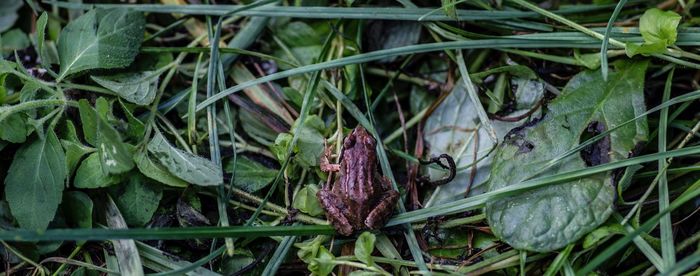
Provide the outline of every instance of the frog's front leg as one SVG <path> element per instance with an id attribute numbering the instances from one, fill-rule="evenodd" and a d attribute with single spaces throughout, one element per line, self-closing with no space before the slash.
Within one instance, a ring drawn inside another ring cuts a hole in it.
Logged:
<path id="1" fill-rule="evenodd" d="M 317 197 L 319 201 L 326 213 L 326 216 L 329 221 L 334 227 L 341 235 L 347 236 L 351 235 L 354 231 L 353 227 L 349 220 L 344 213 L 343 210 L 347 210 L 348 208 L 339 196 L 333 193 L 328 189 L 324 189 L 318 190 Z"/>
<path id="2" fill-rule="evenodd" d="M 320 169 L 325 172 L 337 172 L 341 169 L 339 164 L 334 164 L 330 163 L 329 159 L 331 158 L 332 152 L 331 154 L 331 149 L 327 144 L 325 140 L 324 141 L 324 147 L 325 149 L 323 154 L 320 159 Z"/>
<path id="3" fill-rule="evenodd" d="M 399 198 L 399 193 L 391 187 L 390 182 L 385 178 L 380 179 L 384 185 L 382 185 L 386 188 L 384 192 L 380 197 L 377 202 L 374 208 L 369 214 L 365 220 L 365 224 L 368 228 L 372 229 L 376 229 L 384 225 L 386 221 L 390 216 L 394 209 Z"/>

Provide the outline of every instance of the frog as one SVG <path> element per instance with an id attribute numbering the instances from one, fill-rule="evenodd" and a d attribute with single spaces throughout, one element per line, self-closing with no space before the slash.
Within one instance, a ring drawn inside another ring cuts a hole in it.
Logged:
<path id="1" fill-rule="evenodd" d="M 394 189 L 386 176 L 380 175 L 377 165 L 376 141 L 366 129 L 358 125 L 343 141 L 339 164 L 331 164 L 328 159 L 329 150 L 321 157 L 320 166 L 322 171 L 338 173 L 337 180 L 331 185 L 324 185 L 317 193 L 317 197 L 326 214 L 328 220 L 340 235 L 349 236 L 356 232 L 369 229 L 373 230 L 382 228 L 392 213 L 399 198 L 399 193 Z"/>

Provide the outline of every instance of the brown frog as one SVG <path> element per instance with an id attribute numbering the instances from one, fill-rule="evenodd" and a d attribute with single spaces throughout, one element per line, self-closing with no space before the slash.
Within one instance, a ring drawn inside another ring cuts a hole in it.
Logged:
<path id="1" fill-rule="evenodd" d="M 317 197 L 326 212 L 326 216 L 338 233 L 348 236 L 359 230 L 370 229 L 377 229 L 383 225 L 392 212 L 399 198 L 399 193 L 391 187 L 390 181 L 385 176 L 380 176 L 377 170 L 376 141 L 363 127 L 357 126 L 344 141 L 340 164 L 330 164 L 326 156 L 321 159 L 321 169 L 326 172 L 339 171 L 338 180 L 330 187 L 326 186 L 317 193 Z"/>

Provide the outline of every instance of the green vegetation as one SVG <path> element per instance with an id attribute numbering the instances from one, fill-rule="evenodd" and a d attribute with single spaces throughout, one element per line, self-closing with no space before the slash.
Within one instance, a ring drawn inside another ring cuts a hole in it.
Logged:
<path id="1" fill-rule="evenodd" d="M 5 275 L 101 275 L 273 275 L 278 274 L 349 275 L 470 274 L 535 275 L 700 275 L 700 157 L 698 100 L 700 96 L 699 19 L 692 15 L 700 10 L 694 0 L 638 1 L 501 0 L 364 2 L 358 1 L 203 1 L 148 1 L 127 4 L 122 1 L 5 1 L 0 8 L 0 229 L 0 258 Z M 339 161 L 345 138 L 359 124 L 377 139 L 377 168 L 348 167 L 342 175 L 378 171 L 402 196 L 385 226 L 346 237 L 336 234 L 316 196 L 319 190 L 336 182 L 337 174 L 321 171 L 322 158 Z M 455 165 L 424 161 L 447 153 Z"/>

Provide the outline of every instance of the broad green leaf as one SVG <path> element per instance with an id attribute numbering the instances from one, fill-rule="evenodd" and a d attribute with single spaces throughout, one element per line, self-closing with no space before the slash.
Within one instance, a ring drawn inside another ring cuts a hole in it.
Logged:
<path id="1" fill-rule="evenodd" d="M 141 12 L 131 11 L 123 8 L 111 9 L 103 9 L 99 8 L 89 11 L 75 20 L 68 23 L 61 32 L 58 42 L 58 49 L 60 64 L 60 70 L 57 81 L 61 80 L 67 76 L 84 70 L 102 68 L 119 68 L 128 66 L 138 53 L 143 37 L 145 20 Z"/>
<path id="2" fill-rule="evenodd" d="M 269 168 L 244 156 L 242 156 L 237 159 L 234 182 L 235 186 L 250 193 L 254 193 L 267 186 L 275 178 L 277 171 Z M 231 158 L 225 165 L 225 171 L 229 173 L 233 173 L 233 163 Z"/>
<path id="3" fill-rule="evenodd" d="M 542 173 L 536 174 L 550 161 L 598 133 L 617 126 L 645 111 L 644 96 L 644 79 L 647 62 L 630 62 L 620 63 L 615 72 L 609 74 L 607 82 L 603 80 L 599 71 L 585 71 L 572 78 L 559 96 L 549 104 L 547 111 L 542 119 L 513 130 L 508 134 L 495 155 L 488 188 L 493 191 L 521 182 L 532 177 L 564 173 L 627 158 L 634 146 L 646 140 L 648 133 L 646 119 L 622 126 L 607 137 L 587 147 L 578 154 L 573 154 Z M 488 202 L 485 207 L 485 213 L 494 234 L 515 248 L 543 252 L 559 249 L 577 240 L 608 219 L 613 210 L 615 191 L 612 172 L 605 172 L 570 182 L 544 187 L 506 198 Z"/>
<path id="4" fill-rule="evenodd" d="M 176 148 L 169 144 L 160 132 L 157 132 L 148 145 L 148 149 L 157 160 L 172 174 L 190 183 L 202 186 L 210 186 L 222 184 L 223 179 L 223 174 L 222 169 L 211 161 L 202 157 L 192 154 Z"/>
<path id="5" fill-rule="evenodd" d="M 70 119 L 65 121 L 64 131 L 62 132 L 61 143 L 65 151 L 66 157 L 66 166 L 69 177 L 73 174 L 77 168 L 79 163 L 84 156 L 97 150 L 83 144 L 79 139 L 74 125 Z"/>
<path id="6" fill-rule="evenodd" d="M 640 17 L 639 30 L 646 43 L 653 44 L 661 41 L 666 47 L 672 45 L 676 42 L 677 34 L 677 28 L 682 17 L 673 11 L 664 11 L 657 8 L 653 8 L 648 10 Z"/>
<path id="7" fill-rule="evenodd" d="M 134 160 L 139 171 L 141 171 L 144 175 L 161 183 L 169 186 L 178 187 L 187 187 L 188 183 L 181 179 L 175 176 L 171 173 L 165 168 L 161 165 L 154 161 L 149 157 L 147 153 L 143 152 L 137 152 L 134 156 Z"/>
<path id="8" fill-rule="evenodd" d="M 0 48 L 0 53 L 4 56 L 12 55 L 14 51 L 18 51 L 28 47 L 32 44 L 31 43 L 29 37 L 20 29 L 16 28 L 1 34 L 0 35 L 0 41 L 2 45 L 2 48 Z"/>
<path id="9" fill-rule="evenodd" d="M 26 141 L 26 136 L 30 134 L 29 130 L 27 127 L 27 118 L 25 114 L 21 113 L 15 113 L 0 121 L 0 140 L 4 140 L 13 143 L 22 143 Z"/>
<path id="10" fill-rule="evenodd" d="M 140 105 L 147 105 L 153 102 L 156 94 L 158 75 L 156 72 L 150 71 L 143 71 L 145 72 L 127 73 L 103 76 L 90 76 L 94 81 L 106 88 L 114 92 L 122 98 L 132 103 Z"/>
<path id="11" fill-rule="evenodd" d="M 284 44 L 288 48 L 289 52 L 279 49 L 276 50 L 274 55 L 287 60 L 297 60 L 304 65 L 311 64 L 314 59 L 318 56 L 318 52 L 322 49 L 323 37 L 319 34 L 323 32 L 320 28 L 316 29 L 307 23 L 299 21 L 293 21 L 286 24 L 281 24 L 275 28 L 275 33 Z M 283 69 L 290 69 L 289 65 L 281 63 L 278 65 Z M 289 56 L 291 53 L 292 57 Z"/>
<path id="12" fill-rule="evenodd" d="M 293 202 L 292 207 L 312 216 L 317 216 L 323 214 L 323 210 L 316 196 L 319 189 L 315 184 L 310 184 L 299 190 L 294 198 Z"/>
<path id="13" fill-rule="evenodd" d="M 71 226 L 81 228 L 92 228 L 92 221 L 93 203 L 88 195 L 80 191 L 69 191 L 64 193 L 62 205 L 63 212 Z"/>
<path id="14" fill-rule="evenodd" d="M 24 144 L 16 153 L 5 180 L 5 194 L 13 214 L 22 228 L 29 230 L 45 230 L 54 216 L 62 197 L 66 175 L 65 155 L 56 135 L 53 130 L 49 130 L 45 138 L 41 139 L 34 137 Z"/>
<path id="15" fill-rule="evenodd" d="M 77 188 L 85 188 L 89 189 L 107 187 L 119 183 L 121 179 L 120 175 L 109 174 L 105 173 L 102 169 L 99 153 L 96 152 L 91 154 L 81 162 L 80 166 L 77 169 L 73 183 L 73 186 Z"/>
<path id="16" fill-rule="evenodd" d="M 355 243 L 354 253 L 357 259 L 370 266 L 373 266 L 374 262 L 373 260 L 372 253 L 374 250 L 374 244 L 376 240 L 375 235 L 368 231 L 366 231 L 360 234 Z"/>
<path id="17" fill-rule="evenodd" d="M 323 143 L 324 137 L 321 132 L 326 128 L 322 120 L 318 116 L 312 115 L 307 117 L 302 128 L 297 121 L 291 131 L 300 131 L 298 141 L 294 151 L 296 154 L 295 159 L 302 165 L 306 167 L 311 167 L 318 166 L 321 155 L 323 153 L 324 147 Z"/>
<path id="18" fill-rule="evenodd" d="M 24 1 L 20 0 L 4 0 L 0 8 L 0 32 L 3 32 L 13 26 L 15 22 L 18 18 L 17 10 L 22 7 Z"/>
<path id="19" fill-rule="evenodd" d="M 128 225 L 139 227 L 143 226 L 150 220 L 157 209 L 162 196 L 162 191 L 161 186 L 153 184 L 146 178 L 138 174 L 131 174 L 127 182 L 120 185 L 111 187 L 109 191 L 124 218 Z"/>
<path id="20" fill-rule="evenodd" d="M 134 166 L 131 153 L 128 149 L 126 144 L 122 142 L 121 135 L 101 116 L 90 106 L 86 100 L 79 100 L 79 108 L 85 139 L 90 143 L 94 145 L 98 150 L 103 170 L 105 174 L 113 173 L 111 174 L 122 173 L 131 170 Z"/>

